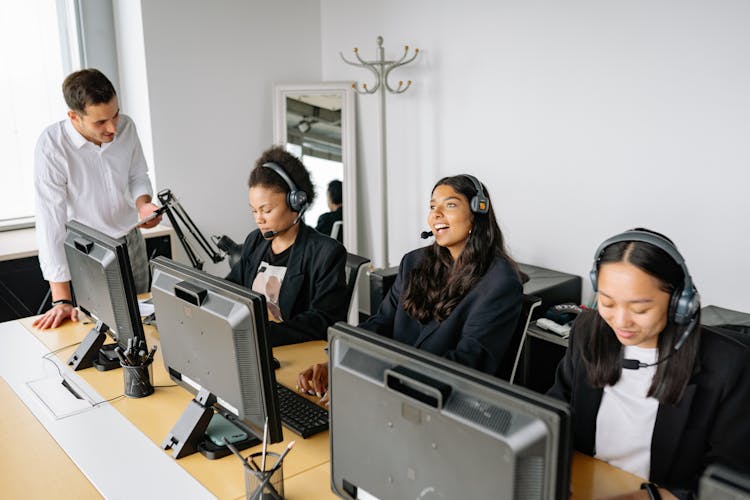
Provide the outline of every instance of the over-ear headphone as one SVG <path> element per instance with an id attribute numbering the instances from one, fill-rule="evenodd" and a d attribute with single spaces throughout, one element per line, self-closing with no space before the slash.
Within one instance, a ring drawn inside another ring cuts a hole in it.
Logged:
<path id="1" fill-rule="evenodd" d="M 472 212 L 482 214 L 488 213 L 490 204 L 489 205 L 489 200 L 484 193 L 482 185 L 476 177 L 468 174 L 461 174 L 471 181 L 475 188 L 477 193 L 470 199 L 470 208 Z"/>
<path id="2" fill-rule="evenodd" d="M 308 198 L 306 192 L 298 189 L 297 187 L 282 167 L 275 163 L 271 162 L 268 162 L 261 165 L 276 172 L 286 183 L 290 190 L 286 197 L 286 201 L 291 210 L 295 212 L 300 212 L 307 204 Z"/>
<path id="3" fill-rule="evenodd" d="M 690 325 L 675 345 L 675 350 L 679 349 L 693 328 L 696 315 L 700 308 L 700 295 L 694 286 L 692 278 L 688 270 L 684 259 L 672 242 L 661 236 L 650 232 L 634 229 L 622 233 L 605 240 L 596 251 L 594 263 L 590 273 L 593 290 L 597 292 L 598 268 L 600 259 L 605 249 L 611 245 L 620 242 L 635 241 L 647 243 L 653 245 L 667 253 L 683 270 L 684 278 L 682 287 L 673 291 L 670 301 L 669 317 L 676 325 Z"/>

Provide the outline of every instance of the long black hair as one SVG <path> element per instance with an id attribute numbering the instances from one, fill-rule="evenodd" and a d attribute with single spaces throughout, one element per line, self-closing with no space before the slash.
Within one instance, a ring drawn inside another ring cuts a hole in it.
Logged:
<path id="1" fill-rule="evenodd" d="M 449 250 L 435 243 L 426 250 L 424 258 L 420 262 L 410 273 L 407 286 L 404 292 L 404 309 L 409 315 L 426 324 L 434 319 L 440 322 L 447 318 L 465 295 L 483 277 L 497 256 L 504 258 L 518 271 L 517 265 L 506 251 L 502 232 L 499 227 L 490 201 L 488 214 L 473 213 L 472 229 L 465 246 L 458 258 L 454 262 Z M 445 185 L 451 187 L 466 198 L 467 204 L 477 193 L 477 189 L 469 178 L 463 175 L 441 178 L 433 188 L 433 192 L 439 186 Z M 489 191 L 482 185 L 485 196 L 490 199 Z"/>
<path id="2" fill-rule="evenodd" d="M 694 370 L 700 342 L 700 327 L 696 326 L 678 351 L 674 351 L 674 346 L 685 331 L 686 325 L 676 325 L 673 320 L 674 300 L 671 299 L 666 328 L 659 334 L 657 343 L 658 359 L 669 358 L 658 365 L 647 395 L 658 399 L 661 404 L 675 404 L 679 402 Z M 623 347 L 613 331 L 600 315 L 595 313 L 581 318 L 581 323 L 576 325 L 576 331 L 584 335 L 579 344 L 590 384 L 596 387 L 615 384 L 620 378 L 622 371 Z M 625 241 L 614 243 L 603 250 L 597 263 L 597 273 L 603 263 L 628 262 L 658 280 L 662 290 L 673 296 L 682 289 L 685 277 L 681 266 L 662 249 L 652 244 L 638 241 Z M 671 241 L 659 233 L 641 228 L 636 230 L 649 232 Z M 700 312 L 694 319 L 696 325 L 700 325 Z"/>

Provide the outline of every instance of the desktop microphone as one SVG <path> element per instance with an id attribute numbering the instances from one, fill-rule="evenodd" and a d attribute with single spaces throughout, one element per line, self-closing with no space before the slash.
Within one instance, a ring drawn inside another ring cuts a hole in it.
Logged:
<path id="1" fill-rule="evenodd" d="M 424 231 L 420 233 L 420 237 L 423 239 L 426 239 L 434 235 L 432 231 Z"/>
<path id="2" fill-rule="evenodd" d="M 277 231 L 268 231 L 262 234 L 262 237 L 267 240 L 271 239 L 279 234 L 284 232 L 290 229 L 295 225 L 296 225 L 306 210 L 308 206 L 304 206 L 300 211 L 297 216 L 294 220 L 292 224 L 285 228 L 281 230 Z"/>
<path id="3" fill-rule="evenodd" d="M 636 370 L 640 368 L 644 368 L 657 365 L 665 361 L 674 355 L 680 348 L 695 326 L 696 320 L 694 317 L 688 325 L 678 341 L 675 345 L 673 352 L 653 363 L 647 364 L 635 359 L 623 359 L 623 369 Z"/>

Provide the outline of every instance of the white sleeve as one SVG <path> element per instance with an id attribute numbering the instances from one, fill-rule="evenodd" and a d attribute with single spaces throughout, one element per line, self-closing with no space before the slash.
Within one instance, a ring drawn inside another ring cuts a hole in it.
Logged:
<path id="1" fill-rule="evenodd" d="M 70 281 L 70 274 L 64 251 L 64 242 L 66 233 L 65 224 L 67 217 L 67 169 L 61 156 L 45 149 L 45 139 L 44 135 L 37 144 L 34 160 L 34 180 L 36 215 L 36 235 L 39 252 L 39 261 L 43 276 L 46 280 L 56 282 L 65 282 Z"/>

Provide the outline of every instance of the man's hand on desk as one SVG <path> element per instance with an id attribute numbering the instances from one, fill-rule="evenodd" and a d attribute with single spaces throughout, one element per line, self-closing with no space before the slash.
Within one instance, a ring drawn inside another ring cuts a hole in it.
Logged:
<path id="1" fill-rule="evenodd" d="M 320 402 L 328 406 L 329 402 L 328 385 L 328 364 L 318 363 L 298 374 L 297 387 L 299 391 L 311 395 L 315 394 L 320 398 Z"/>
<path id="2" fill-rule="evenodd" d="M 62 324 L 69 318 L 73 321 L 78 321 L 78 310 L 70 304 L 56 304 L 45 313 L 33 322 L 32 326 L 42 330 L 56 328 Z"/>

